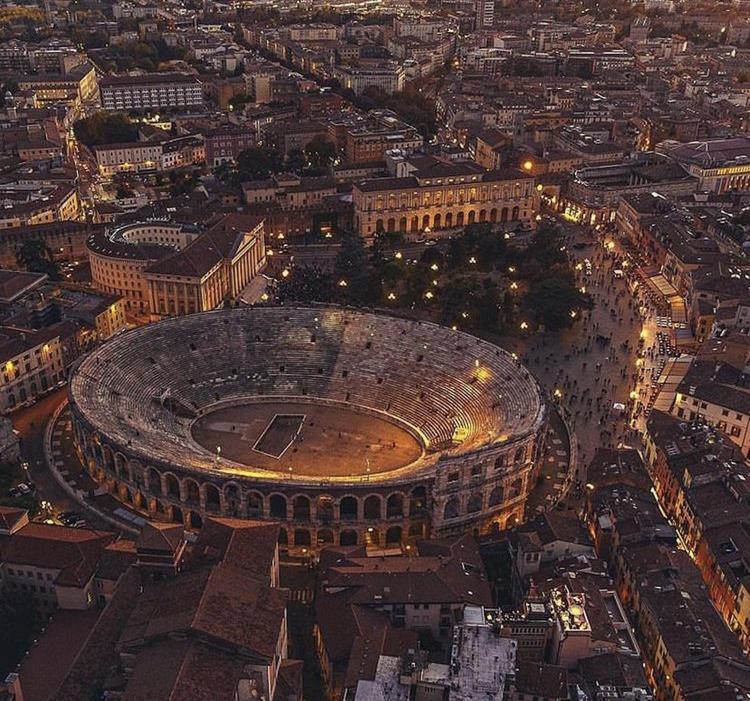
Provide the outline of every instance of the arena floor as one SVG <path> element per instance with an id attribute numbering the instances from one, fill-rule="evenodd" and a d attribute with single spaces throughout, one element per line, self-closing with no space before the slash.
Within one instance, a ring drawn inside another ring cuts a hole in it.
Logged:
<path id="1" fill-rule="evenodd" d="M 405 466 L 422 456 L 422 447 L 417 439 L 401 427 L 376 416 L 358 413 L 344 406 L 337 407 L 303 402 L 248 403 L 247 404 L 222 408 L 198 418 L 190 430 L 196 442 L 214 454 L 220 446 L 221 457 L 255 468 L 287 472 L 291 468 L 294 475 L 316 477 L 341 477 L 366 475 L 383 473 Z"/>

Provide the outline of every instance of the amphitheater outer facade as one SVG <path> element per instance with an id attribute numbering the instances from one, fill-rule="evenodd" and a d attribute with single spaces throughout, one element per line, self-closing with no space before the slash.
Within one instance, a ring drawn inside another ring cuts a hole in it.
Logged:
<path id="1" fill-rule="evenodd" d="M 121 334 L 84 358 L 73 371 L 68 391 L 77 446 L 90 474 L 121 501 L 151 519 L 181 522 L 198 529 L 206 515 L 282 521 L 281 544 L 302 552 L 333 543 L 394 547 L 414 538 L 502 528 L 523 518 L 525 501 L 535 481 L 546 428 L 546 408 L 535 380 L 514 357 L 489 342 L 433 324 L 335 307 L 260 307 L 217 311 L 170 319 Z M 196 440 L 193 429 L 203 420 L 239 449 L 254 429 L 249 419 L 245 429 L 211 418 L 228 409 L 242 413 L 244 407 L 287 403 L 310 406 L 305 427 L 280 459 L 248 448 L 246 459 L 234 460 Z M 403 464 L 380 460 L 383 452 L 396 454 L 398 438 L 386 444 L 357 427 L 382 420 L 420 446 Z M 315 427 L 317 406 L 347 412 L 345 438 L 331 426 Z M 358 463 L 345 472 L 326 469 L 351 454 Z M 316 430 L 327 438 L 317 450 Z"/>

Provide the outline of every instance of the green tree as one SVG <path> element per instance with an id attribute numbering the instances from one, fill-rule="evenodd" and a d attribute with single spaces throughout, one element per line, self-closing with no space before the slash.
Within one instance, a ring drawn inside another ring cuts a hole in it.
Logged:
<path id="1" fill-rule="evenodd" d="M 55 280 L 60 279 L 59 268 L 52 256 L 52 252 L 43 240 L 34 238 L 30 238 L 25 240 L 16 253 L 16 260 L 19 266 L 31 272 L 46 273 L 51 280 Z"/>
<path id="2" fill-rule="evenodd" d="M 111 114 L 101 111 L 75 122 L 73 127 L 76 138 L 88 147 L 107 144 L 131 142 L 138 139 L 138 129 L 125 114 L 117 113 Z"/>
<path id="3" fill-rule="evenodd" d="M 537 323 L 544 325 L 546 330 L 555 331 L 572 326 L 582 309 L 588 309 L 593 306 L 589 296 L 580 292 L 576 285 L 573 273 L 568 270 L 550 272 L 547 276 L 538 278 L 531 282 L 523 303 L 528 312 Z"/>
<path id="4" fill-rule="evenodd" d="M 356 304 L 363 304 L 375 302 L 369 296 L 371 291 L 370 268 L 362 237 L 355 232 L 348 232 L 343 235 L 340 248 L 334 263 L 334 278 L 344 300 Z"/>
<path id="5" fill-rule="evenodd" d="M 337 156 L 336 147 L 332 142 L 322 135 L 318 135 L 305 147 L 304 152 L 307 163 L 310 168 L 317 172 L 326 172 L 334 162 Z"/>
<path id="6" fill-rule="evenodd" d="M 282 160 L 278 152 L 271 148 L 259 146 L 255 146 L 244 150 L 239 153 L 236 160 L 236 176 L 239 182 L 261 179 L 268 177 L 271 173 L 278 172 L 281 164 Z"/>

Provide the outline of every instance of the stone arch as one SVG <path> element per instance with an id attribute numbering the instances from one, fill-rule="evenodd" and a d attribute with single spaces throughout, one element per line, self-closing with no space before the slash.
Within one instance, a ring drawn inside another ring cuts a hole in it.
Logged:
<path id="1" fill-rule="evenodd" d="M 332 529 L 319 529 L 317 533 L 317 544 L 320 545 L 334 544 L 334 535 Z"/>
<path id="2" fill-rule="evenodd" d="M 145 473 L 145 486 L 148 491 L 153 494 L 161 494 L 161 478 L 159 472 L 153 467 L 147 467 Z"/>
<path id="3" fill-rule="evenodd" d="M 419 515 L 427 509 L 427 494 L 426 487 L 420 485 L 415 487 L 411 490 L 409 504 L 409 515 L 414 516 Z"/>
<path id="4" fill-rule="evenodd" d="M 490 222 L 495 223 L 497 220 L 498 212 L 497 208 L 492 208 L 490 211 Z"/>
<path id="5" fill-rule="evenodd" d="M 413 216 L 411 220 L 411 227 L 410 229 L 412 233 L 417 233 L 419 229 L 419 217 L 417 216 Z"/>
<path id="6" fill-rule="evenodd" d="M 470 496 L 467 502 L 467 513 L 474 513 L 478 512 L 482 510 L 482 505 L 483 499 L 481 493 L 475 493 Z"/>
<path id="7" fill-rule="evenodd" d="M 495 460 L 494 466 L 495 470 L 499 470 L 507 465 L 507 460 L 508 456 L 506 452 L 501 454 Z"/>
<path id="8" fill-rule="evenodd" d="M 364 535 L 364 544 L 367 546 L 380 546 L 380 534 L 377 528 L 370 527 L 365 530 Z"/>
<path id="9" fill-rule="evenodd" d="M 453 213 L 451 212 L 447 212 L 445 218 L 445 224 L 446 228 L 452 228 L 453 226 Z"/>
<path id="10" fill-rule="evenodd" d="M 441 215 L 442 214 L 438 213 L 434 215 L 433 222 L 433 228 L 437 230 L 441 228 L 442 218 L 441 220 Z"/>
<path id="11" fill-rule="evenodd" d="M 278 519 L 287 519 L 287 500 L 285 496 L 277 493 L 271 495 L 269 500 L 270 512 L 270 517 Z"/>
<path id="12" fill-rule="evenodd" d="M 396 228 L 396 223 L 395 218 L 389 218 L 387 221 L 387 230 L 390 234 L 391 233 L 395 232 Z"/>
<path id="13" fill-rule="evenodd" d="M 180 500 L 180 484 L 178 479 L 173 473 L 167 473 L 164 475 L 165 493 L 166 495 Z"/>
<path id="14" fill-rule="evenodd" d="M 194 529 L 198 530 L 202 528 L 203 524 L 203 520 L 200 514 L 196 511 L 190 511 L 188 515 L 188 527 Z"/>
<path id="15" fill-rule="evenodd" d="M 382 218 L 378 218 L 376 222 L 376 232 L 381 234 L 384 230 L 384 223 Z"/>
<path id="16" fill-rule="evenodd" d="M 359 516 L 359 505 L 356 497 L 350 495 L 342 497 L 339 504 L 340 520 L 350 520 L 348 521 L 358 520 Z"/>
<path id="17" fill-rule="evenodd" d="M 382 502 L 380 496 L 376 495 L 369 495 L 364 501 L 363 508 L 365 520 L 378 520 L 382 518 Z"/>
<path id="18" fill-rule="evenodd" d="M 408 532 L 410 537 L 424 537 L 425 535 L 424 529 L 425 531 L 424 523 L 419 522 L 409 524 L 409 530 Z"/>
<path id="19" fill-rule="evenodd" d="M 262 517 L 263 515 L 263 496 L 260 492 L 252 491 L 247 493 L 246 498 L 246 502 L 247 514 L 249 518 Z"/>
<path id="20" fill-rule="evenodd" d="M 510 492 L 509 497 L 512 499 L 516 498 L 522 494 L 523 488 L 523 479 L 519 477 L 513 481 L 510 488 Z"/>
<path id="21" fill-rule="evenodd" d="M 281 528 L 279 531 L 278 542 L 280 546 L 288 546 L 288 536 L 287 532 L 285 528 Z"/>
<path id="22" fill-rule="evenodd" d="M 504 223 L 508 221 L 508 207 L 503 207 L 501 210 L 501 215 L 500 219 L 501 223 Z"/>
<path id="23" fill-rule="evenodd" d="M 233 482 L 228 482 L 223 489 L 223 495 L 227 510 L 232 515 L 237 515 L 239 511 L 241 502 L 241 490 L 239 485 Z"/>
<path id="24" fill-rule="evenodd" d="M 514 461 L 515 463 L 519 463 L 523 461 L 524 460 L 524 456 L 525 450 L 524 446 L 520 446 L 515 452 L 514 457 Z"/>
<path id="25" fill-rule="evenodd" d="M 347 529 L 341 531 L 339 538 L 340 545 L 345 546 L 356 545 L 358 541 L 357 532 L 351 529 Z"/>
<path id="26" fill-rule="evenodd" d="M 489 498 L 489 506 L 497 506 L 502 504 L 504 500 L 504 489 L 502 485 L 497 485 L 491 492 Z"/>
<path id="27" fill-rule="evenodd" d="M 457 213 L 456 220 L 456 227 L 460 227 L 464 226 L 465 220 L 465 215 L 463 210 L 462 210 Z"/>
<path id="28" fill-rule="evenodd" d="M 392 526 L 387 529 L 386 534 L 386 545 L 392 545 L 401 543 L 403 532 L 401 526 Z"/>
<path id="29" fill-rule="evenodd" d="M 460 510 L 460 505 L 459 501 L 457 497 L 453 497 L 446 502 L 444 509 L 444 519 L 447 520 L 455 518 L 459 516 Z"/>
<path id="30" fill-rule="evenodd" d="M 297 521 L 310 521 L 311 515 L 311 507 L 309 498 L 304 495 L 298 495 L 293 498 L 292 505 L 293 519 Z M 295 545 L 297 543 L 295 535 Z"/>
<path id="31" fill-rule="evenodd" d="M 519 213 L 520 211 L 518 206 L 516 206 L 512 208 L 511 219 L 513 221 L 517 221 L 519 218 Z"/>
<path id="32" fill-rule="evenodd" d="M 333 498 L 329 495 L 321 495 L 317 497 L 316 508 L 317 520 L 322 523 L 331 523 L 335 517 L 335 503 Z"/>
<path id="33" fill-rule="evenodd" d="M 119 479 L 124 480 L 129 480 L 129 472 L 127 464 L 127 460 L 125 456 L 119 452 L 114 453 L 114 465 L 115 473 Z"/>
<path id="34" fill-rule="evenodd" d="M 102 460 L 105 470 L 109 471 L 111 472 L 114 468 L 115 461 L 113 452 L 110 447 L 103 443 L 101 447 L 102 456 Z"/>
<path id="35" fill-rule="evenodd" d="M 294 545 L 298 546 L 308 547 L 312 545 L 311 536 L 309 529 L 299 528 L 294 530 Z"/>
<path id="36" fill-rule="evenodd" d="M 171 521 L 179 523 L 184 523 L 184 516 L 181 508 L 177 507 L 172 507 L 172 516 Z"/>
<path id="37" fill-rule="evenodd" d="M 405 217 L 401 217 L 399 221 L 399 231 L 403 233 L 407 233 L 407 218 Z"/>
<path id="38" fill-rule="evenodd" d="M 209 511 L 219 511 L 221 507 L 221 494 L 219 488 L 215 485 L 211 483 L 205 483 L 204 486 L 205 508 Z"/>
<path id="39" fill-rule="evenodd" d="M 479 222 L 485 222 L 487 219 L 487 214 L 486 209 L 481 209 L 479 213 Z"/>
<path id="40" fill-rule="evenodd" d="M 474 210 L 470 210 L 468 214 L 468 223 L 469 225 L 475 223 L 476 219 L 476 214 Z"/>
<path id="41" fill-rule="evenodd" d="M 430 216 L 428 215 L 424 215 L 422 219 L 422 228 L 423 230 L 429 228 L 430 224 Z"/>
<path id="42" fill-rule="evenodd" d="M 395 492 L 388 496 L 386 504 L 386 512 L 387 518 L 402 518 L 404 514 L 404 495 L 400 492 Z"/>
<path id="43" fill-rule="evenodd" d="M 200 487 L 197 481 L 191 478 L 184 479 L 185 500 L 187 503 L 200 504 Z"/>

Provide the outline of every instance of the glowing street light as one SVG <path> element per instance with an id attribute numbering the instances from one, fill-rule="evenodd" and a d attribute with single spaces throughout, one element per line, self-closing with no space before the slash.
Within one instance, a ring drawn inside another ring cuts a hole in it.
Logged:
<path id="1" fill-rule="evenodd" d="M 522 321 L 524 322 L 521 322 L 520 327 L 521 330 L 527 330 L 529 327 L 528 323 L 526 321 Z"/>
<path id="2" fill-rule="evenodd" d="M 571 310 L 570 313 L 570 317 L 573 319 L 575 319 L 577 315 L 577 314 L 576 310 Z"/>
<path id="3" fill-rule="evenodd" d="M 268 294 L 264 292 L 261 296 L 261 300 L 263 301 L 267 301 L 269 298 Z"/>
<path id="4" fill-rule="evenodd" d="M 290 274 L 290 272 L 289 270 L 285 268 L 282 272 L 281 274 L 283 278 L 287 278 Z"/>
<path id="5" fill-rule="evenodd" d="M 392 292 L 390 292 L 387 296 L 388 299 L 390 300 L 394 300 L 396 299 L 396 295 Z"/>
<path id="6" fill-rule="evenodd" d="M 516 268 L 513 266 L 509 266 L 508 268 L 508 272 L 510 273 L 514 273 L 516 272 Z"/>
<path id="7" fill-rule="evenodd" d="M 428 299 L 432 299 L 434 296 L 432 292 L 431 291 L 427 291 L 424 296 Z"/>
<path id="8" fill-rule="evenodd" d="M 400 260 L 401 258 L 402 260 L 402 253 L 399 251 L 398 250 L 395 254 L 395 258 Z"/>
<path id="9" fill-rule="evenodd" d="M 341 279 L 338 284 L 341 287 L 347 287 L 347 283 L 346 280 L 342 279 Z"/>
<path id="10" fill-rule="evenodd" d="M 476 259 L 473 255 L 469 260 L 469 263 L 472 264 L 476 264 Z"/>
<path id="11" fill-rule="evenodd" d="M 518 284 L 515 281 L 510 284 L 510 289 L 515 290 L 518 288 Z"/>
<path id="12" fill-rule="evenodd" d="M 562 391 L 558 388 L 556 388 L 553 393 L 553 396 L 557 399 L 563 398 L 562 397 Z"/>

